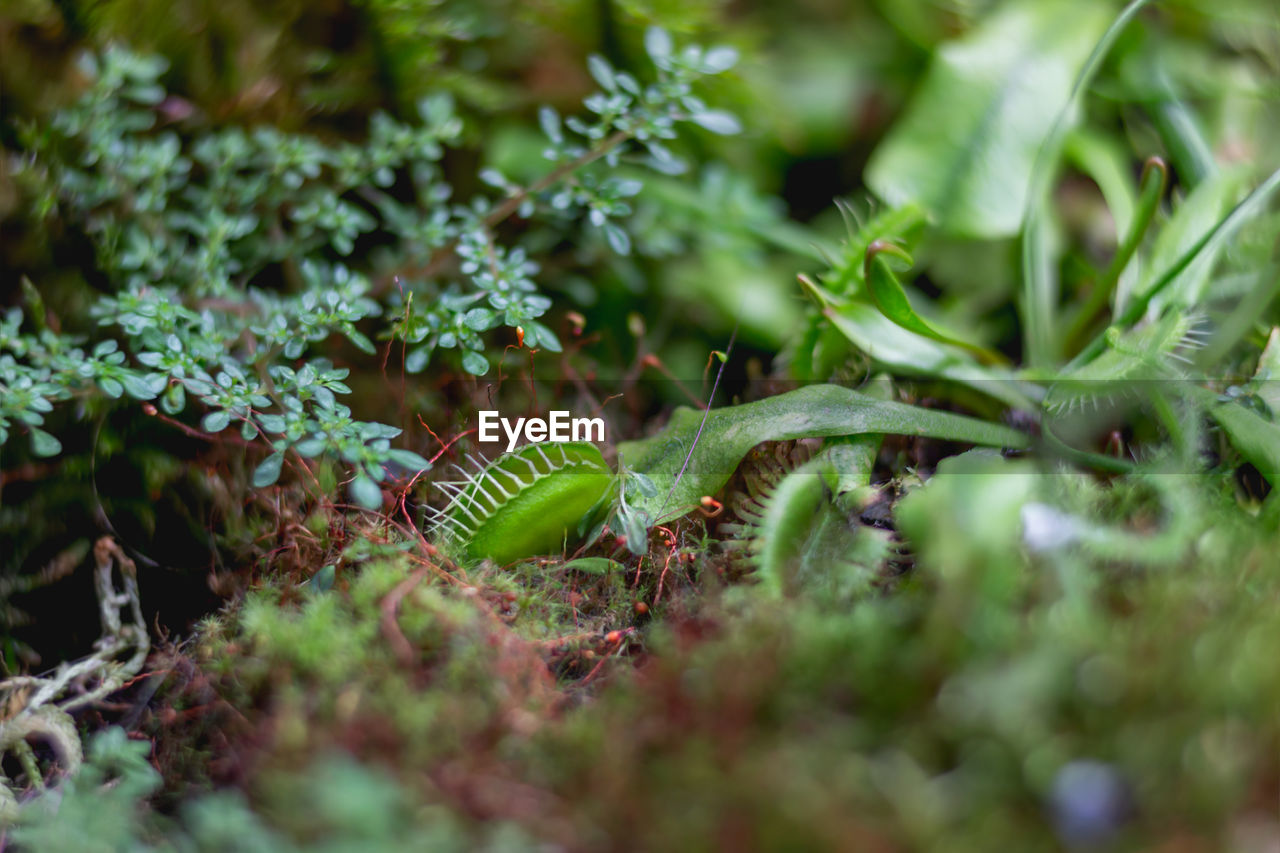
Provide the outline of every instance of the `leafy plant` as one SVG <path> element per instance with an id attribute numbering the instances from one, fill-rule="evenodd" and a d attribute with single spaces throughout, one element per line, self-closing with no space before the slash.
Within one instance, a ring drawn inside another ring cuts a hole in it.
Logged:
<path id="1" fill-rule="evenodd" d="M 388 471 L 422 471 L 430 464 L 415 452 L 390 446 L 400 429 L 356 419 L 335 395 L 348 394 L 347 371 L 308 351 L 336 334 L 367 355 L 376 353 L 371 336 L 360 329 L 381 316 L 385 324 L 372 336 L 404 342 L 406 371 L 421 372 L 438 350 L 458 350 L 463 370 L 481 376 L 491 369 L 483 334 L 501 326 L 515 329 L 526 346 L 559 352 L 557 335 L 537 320 L 552 304 L 532 280 L 539 267 L 523 246 L 499 244 L 494 229 L 512 215 L 574 224 L 581 216 L 620 253 L 632 243 L 620 224 L 642 183 L 611 174 L 630 144 L 663 170 L 678 164 L 667 146 L 680 122 L 692 122 L 719 133 L 737 132 L 733 117 L 708 107 L 692 90 L 699 77 L 725 72 L 737 58 L 731 49 L 675 48 L 669 35 L 655 28 L 646 39 L 656 78 L 647 84 L 593 56 L 590 69 L 603 90 L 585 100 L 587 115 L 563 120 L 547 107 L 539 114 L 552 171 L 530 187 L 520 187 L 490 168 L 479 175 L 503 195 L 454 204 L 437 162 L 462 129 L 447 97 L 426 98 L 418 104 L 420 125 L 405 125 L 382 113 L 373 116 L 366 144 L 335 143 L 265 127 L 216 131 L 185 140 L 162 122 L 164 62 L 115 48 L 83 58 L 82 72 L 94 82 L 84 96 L 45 127 L 28 127 L 25 142 L 35 154 L 19 176 L 41 195 L 39 209 L 79 224 L 94 242 L 100 267 L 117 289 L 90 309 L 100 328 L 121 338 L 98 339 L 86 353 L 82 337 L 50 331 L 37 311 L 37 333 L 22 333 L 22 313 L 11 308 L 0 331 L 0 441 L 13 421 L 26 425 L 35 455 L 57 455 L 59 441 L 39 426 L 55 403 L 90 394 L 153 400 L 170 416 L 185 410 L 189 394 L 205 408 L 201 429 L 215 434 L 235 424 L 242 439 L 271 448 L 252 478 L 258 488 L 273 484 L 281 474 L 287 455 L 334 458 L 352 466 L 349 495 L 359 506 L 377 508 Z M 343 261 L 375 230 L 396 240 L 396 252 L 372 278 Z M 391 192 L 408 186 L 415 201 L 407 202 Z M 456 276 L 440 275 L 451 258 L 456 258 Z M 392 276 L 400 286 L 387 295 Z"/>

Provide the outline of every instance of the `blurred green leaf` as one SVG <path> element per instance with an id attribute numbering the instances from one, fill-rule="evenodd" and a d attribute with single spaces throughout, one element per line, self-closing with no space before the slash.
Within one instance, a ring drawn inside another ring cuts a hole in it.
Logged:
<path id="1" fill-rule="evenodd" d="M 992 238 L 1015 235 L 1021 226 L 1036 157 L 1071 94 L 1073 80 L 1108 21 L 1108 10 L 1101 2 L 1065 0 L 1024 1 L 1006 5 L 963 37 L 939 47 L 926 78 L 903 116 L 872 156 L 866 172 L 867 184 L 892 206 L 914 201 L 923 204 L 946 232 L 973 237 Z"/>
<path id="2" fill-rule="evenodd" d="M 600 557 L 589 557 L 572 560 L 562 564 L 565 569 L 576 571 L 588 574 L 605 575 L 615 572 L 622 572 L 625 568 L 615 561 Z"/>

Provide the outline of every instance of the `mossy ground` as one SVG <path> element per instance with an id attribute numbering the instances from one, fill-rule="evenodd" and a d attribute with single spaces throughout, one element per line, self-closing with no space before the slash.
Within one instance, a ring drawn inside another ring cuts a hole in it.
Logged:
<path id="1" fill-rule="evenodd" d="M 1023 850 L 1077 846 L 1184 850 L 1251 849 L 1280 835 L 1271 807 L 1279 793 L 1280 685 L 1272 662 L 1280 637 L 1274 557 L 1278 537 L 1238 507 L 1236 484 L 1199 481 L 1185 494 L 1200 518 L 1178 534 L 1192 543 L 1179 561 L 1145 564 L 1140 549 L 1127 559 L 1101 559 L 1083 546 L 1032 551 L 1016 518 L 1030 488 L 1087 517 L 1127 519 L 1115 528 L 1154 548 L 1171 517 L 1157 498 L 1173 486 L 1101 485 L 979 456 L 893 502 L 907 570 L 851 601 L 764 596 L 695 519 L 672 529 L 693 559 L 670 554 L 660 535 L 642 561 L 605 545 L 624 569 L 605 576 L 574 573 L 556 559 L 460 570 L 365 515 L 330 519 L 352 539 L 329 590 L 313 590 L 281 571 L 168 654 L 150 687 L 124 699 L 138 736 L 148 735 L 167 787 L 155 804 L 185 816 L 212 786 L 242 790 L 265 827 L 296 843 L 341 837 L 392 850 L 401 834 L 433 833 L 452 844 L 669 850 L 709 848 Z M 324 783 L 336 799 L 382 789 L 393 804 L 355 826 L 299 797 Z M 987 518 L 984 537 L 953 538 L 978 510 Z"/>

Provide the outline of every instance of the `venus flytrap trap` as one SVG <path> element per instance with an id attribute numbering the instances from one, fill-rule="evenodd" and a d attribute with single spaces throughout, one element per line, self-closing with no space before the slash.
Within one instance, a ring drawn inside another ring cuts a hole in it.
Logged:
<path id="1" fill-rule="evenodd" d="M 437 515 L 436 526 L 447 549 L 469 558 L 489 558 L 502 565 L 524 557 L 557 551 L 579 538 L 579 525 L 587 514 L 598 509 L 616 480 L 597 447 L 584 441 L 533 445 L 502 455 L 484 467 L 469 459 L 477 470 L 457 469 L 464 479 L 459 482 L 438 484 L 453 496 L 448 506 Z"/>

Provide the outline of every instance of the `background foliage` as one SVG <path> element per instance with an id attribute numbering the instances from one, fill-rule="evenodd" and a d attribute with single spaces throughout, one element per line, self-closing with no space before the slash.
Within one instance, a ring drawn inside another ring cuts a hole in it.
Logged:
<path id="1" fill-rule="evenodd" d="M 799 2 L 335 0 L 306 3 L 19 0 L 0 10 L 0 581 L 6 674 L 36 673 L 90 653 L 102 630 L 87 573 L 91 541 L 108 534 L 131 556 L 156 651 L 118 694 L 74 713 L 86 763 L 65 781 L 42 743 L 0 765 L 17 794 L 2 843 L 37 850 L 697 848 L 872 849 L 1267 849 L 1277 843 L 1274 588 L 1280 466 L 1275 191 L 1280 18 L 1269 2 Z M 609 440 L 588 484 L 531 464 L 545 504 L 513 510 L 492 494 L 527 475 L 475 474 L 450 492 L 448 465 L 484 448 L 468 434 L 477 407 L 540 414 L 552 406 L 607 417 Z M 583 546 L 495 566 L 462 513 L 506 513 L 507 525 L 549 523 Z M 0 741 L 34 699 L 21 679 L 5 682 Z M 607 494 L 580 523 L 555 512 L 603 484 Z"/>

